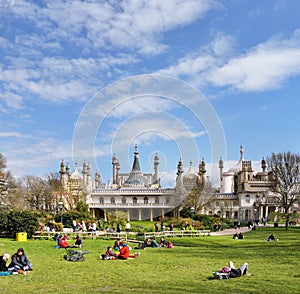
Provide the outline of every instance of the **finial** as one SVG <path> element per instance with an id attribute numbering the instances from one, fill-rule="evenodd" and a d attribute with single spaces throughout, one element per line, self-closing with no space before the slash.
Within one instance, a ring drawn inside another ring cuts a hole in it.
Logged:
<path id="1" fill-rule="evenodd" d="M 243 159 L 243 155 L 244 151 L 243 153 L 243 147 L 241 143 L 240 148 L 240 155 L 241 159 Z"/>

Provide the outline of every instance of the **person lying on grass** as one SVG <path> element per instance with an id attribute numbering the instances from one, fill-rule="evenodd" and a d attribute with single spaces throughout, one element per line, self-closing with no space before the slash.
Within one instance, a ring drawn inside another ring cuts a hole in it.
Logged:
<path id="1" fill-rule="evenodd" d="M 214 277 L 221 279 L 235 278 L 240 277 L 244 275 L 248 274 L 248 263 L 244 263 L 241 267 L 236 269 L 232 261 L 229 262 L 229 267 L 224 267 L 219 271 L 213 273 Z"/>

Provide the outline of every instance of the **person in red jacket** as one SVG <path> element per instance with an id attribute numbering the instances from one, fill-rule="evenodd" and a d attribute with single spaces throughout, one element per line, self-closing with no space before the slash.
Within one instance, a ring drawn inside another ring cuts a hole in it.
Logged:
<path id="1" fill-rule="evenodd" d="M 118 259 L 122 259 L 135 258 L 139 256 L 139 252 L 134 254 L 130 254 L 129 246 L 128 245 L 123 242 L 125 241 L 121 241 L 120 243 L 120 247 L 119 254 L 115 257 Z"/>
<path id="2" fill-rule="evenodd" d="M 68 244 L 67 240 L 63 237 L 61 237 L 59 241 L 59 246 L 62 248 L 70 248 L 71 247 L 70 244 Z"/>

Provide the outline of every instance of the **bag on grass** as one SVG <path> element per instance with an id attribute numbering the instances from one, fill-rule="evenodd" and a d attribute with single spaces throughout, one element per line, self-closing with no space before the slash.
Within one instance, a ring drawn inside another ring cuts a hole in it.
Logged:
<path id="1" fill-rule="evenodd" d="M 213 271 L 213 276 L 217 279 L 229 279 L 229 273 L 218 271 L 214 272 Z"/>

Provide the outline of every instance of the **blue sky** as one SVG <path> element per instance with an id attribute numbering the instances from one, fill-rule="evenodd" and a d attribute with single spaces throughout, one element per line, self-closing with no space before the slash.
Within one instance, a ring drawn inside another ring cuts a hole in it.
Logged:
<path id="1" fill-rule="evenodd" d="M 98 169 L 106 183 L 112 177 L 111 157 L 115 152 L 120 161 L 121 172 L 130 172 L 135 143 L 139 146 L 141 168 L 146 172 L 153 172 L 153 156 L 157 152 L 161 160 L 160 170 L 163 185 L 173 186 L 178 160 L 182 158 L 184 167 L 188 168 L 191 159 L 195 170 L 202 157 L 207 161 L 208 174 L 212 179 L 217 180 L 216 160 L 222 155 L 228 168 L 239 159 L 239 145 L 243 145 L 245 159 L 253 160 L 255 167 L 259 168 L 259 161 L 273 152 L 290 151 L 298 153 L 300 146 L 298 131 L 299 120 L 300 66 L 300 2 L 296 0 L 260 1 L 226 0 L 174 1 L 25 1 L 3 0 L 0 5 L 1 16 L 0 25 L 0 151 L 7 158 L 8 168 L 15 176 L 30 175 L 42 176 L 46 173 L 58 171 L 61 158 L 70 163 L 71 169 L 76 160 L 80 166 L 85 158 L 92 166 L 92 174 Z M 167 87 L 167 83 L 161 89 L 142 87 L 150 74 L 162 81 L 177 80 L 176 86 Z M 141 92 L 130 91 L 131 82 L 138 83 Z M 181 92 L 182 86 L 187 85 L 187 92 Z M 200 96 L 190 94 L 189 90 L 198 92 Z M 216 125 L 222 129 L 222 134 L 215 130 Z M 179 100 L 174 101 L 175 94 L 180 94 Z M 216 143 L 213 137 L 218 137 L 221 141 Z"/>

